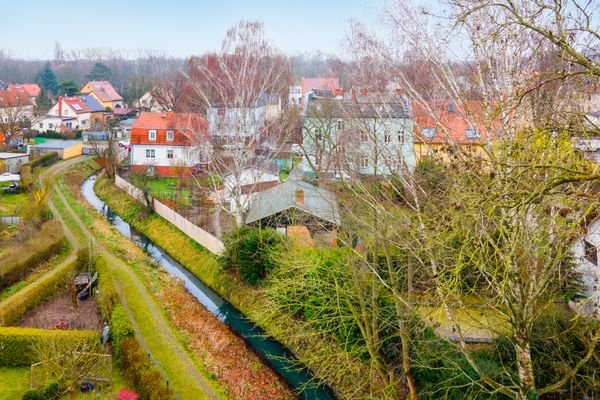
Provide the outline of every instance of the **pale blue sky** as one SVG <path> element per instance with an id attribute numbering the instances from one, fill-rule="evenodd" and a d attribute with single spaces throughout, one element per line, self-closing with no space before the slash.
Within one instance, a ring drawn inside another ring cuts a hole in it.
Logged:
<path id="1" fill-rule="evenodd" d="M 58 42 L 66 49 L 81 49 L 91 47 L 108 47 L 121 50 L 147 49 L 164 51 L 168 54 L 181 57 L 217 49 L 227 29 L 241 19 L 259 19 L 265 22 L 267 35 L 278 49 L 291 54 L 302 51 L 320 50 L 326 53 L 341 54 L 340 44 L 348 30 L 350 19 L 359 19 L 370 25 L 375 25 L 384 0 L 311 0 L 293 1 L 258 0 L 254 1 L 232 0 L 211 1 L 201 0 L 115 0 L 67 2 L 59 2 L 55 0 L 19 0 L 3 2 L 0 48 L 12 50 L 14 56 L 32 59 L 46 59 L 53 56 L 54 41 Z"/>

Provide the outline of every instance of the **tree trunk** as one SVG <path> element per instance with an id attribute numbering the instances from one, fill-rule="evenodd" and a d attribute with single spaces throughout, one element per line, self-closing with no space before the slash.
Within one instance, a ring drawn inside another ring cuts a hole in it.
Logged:
<path id="1" fill-rule="evenodd" d="M 518 337 L 515 342 L 515 347 L 518 370 L 520 385 L 519 399 L 528 400 L 538 399 L 535 393 L 535 379 L 529 341 Z"/>

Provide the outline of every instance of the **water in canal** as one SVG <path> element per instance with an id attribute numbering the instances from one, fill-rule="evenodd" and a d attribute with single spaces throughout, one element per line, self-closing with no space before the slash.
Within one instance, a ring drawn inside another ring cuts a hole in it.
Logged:
<path id="1" fill-rule="evenodd" d="M 159 247 L 155 245 L 145 236 L 136 230 L 116 214 L 101 200 L 96 196 L 93 187 L 97 177 L 94 175 L 84 181 L 81 188 L 84 198 L 96 209 L 100 212 L 126 237 L 142 248 L 170 274 L 182 280 L 186 288 L 200 303 L 243 338 L 255 351 L 295 389 L 299 391 L 302 398 L 309 400 L 327 400 L 336 398 L 330 388 L 322 386 L 316 387 L 313 382 L 314 378 L 309 370 L 299 368 L 292 353 L 278 341 L 267 336 L 262 330 L 249 320 L 238 310 L 207 286 Z"/>

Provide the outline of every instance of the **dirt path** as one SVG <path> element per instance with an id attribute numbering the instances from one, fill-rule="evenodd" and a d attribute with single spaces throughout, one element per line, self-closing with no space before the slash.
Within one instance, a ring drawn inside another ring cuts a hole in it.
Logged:
<path id="1" fill-rule="evenodd" d="M 170 372 L 184 372 L 188 380 L 184 384 L 196 386 L 197 398 L 204 398 L 215 400 L 220 399 L 207 382 L 177 338 L 159 307 L 143 283 L 137 276 L 131 267 L 115 256 L 100 244 L 96 238 L 70 206 L 54 183 L 53 188 L 64 205 L 69 218 L 73 219 L 87 238 L 94 239 L 95 252 L 104 256 L 108 264 L 121 279 L 115 279 L 121 300 L 132 323 L 136 336 L 144 350 L 151 354 L 160 364 L 160 358 L 157 354 L 169 353 L 175 355 L 175 362 L 160 366 L 161 373 L 171 382 L 173 388 L 177 393 L 177 385 L 184 383 Z M 82 247 L 64 222 L 64 216 L 59 213 L 53 203 L 49 200 L 49 206 L 56 218 L 62 222 L 65 229 L 65 234 L 75 249 Z M 135 313 L 129 305 L 128 293 L 134 289 L 143 299 L 145 306 L 145 310 L 136 308 Z M 56 165 L 46 171 L 45 175 L 52 176 L 71 165 L 82 160 L 78 158 Z M 136 316 L 140 313 L 149 313 L 153 326 L 148 329 L 142 329 L 138 323 Z M 143 338 L 145 332 L 153 335 L 153 343 L 160 342 L 160 347 Z"/>

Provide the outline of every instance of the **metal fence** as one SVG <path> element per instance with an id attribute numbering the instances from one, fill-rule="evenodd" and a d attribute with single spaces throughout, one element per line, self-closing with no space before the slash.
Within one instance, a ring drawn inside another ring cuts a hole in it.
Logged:
<path id="1" fill-rule="evenodd" d="M 112 377 L 112 356 L 107 354 L 76 352 L 71 352 L 59 359 L 31 364 L 31 388 L 40 388 L 46 385 L 50 381 L 60 381 L 62 377 L 76 377 L 81 381 L 78 383 L 89 382 L 102 382 L 111 383 Z"/>

